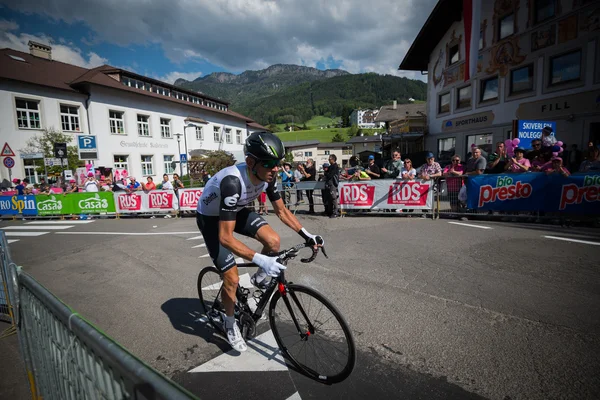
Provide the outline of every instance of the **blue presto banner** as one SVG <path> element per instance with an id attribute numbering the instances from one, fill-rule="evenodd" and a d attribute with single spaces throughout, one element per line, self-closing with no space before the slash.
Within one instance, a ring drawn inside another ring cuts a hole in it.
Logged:
<path id="1" fill-rule="evenodd" d="M 37 204 L 35 195 L 30 195 L 26 196 L 23 195 L 19 196 L 0 196 L 0 215 L 15 215 L 19 214 L 28 215 L 37 215 Z"/>
<path id="2" fill-rule="evenodd" d="M 559 175 L 548 175 L 541 173 L 524 173 L 516 174 L 483 175 L 470 177 L 467 182 L 468 208 L 499 211 L 529 211 L 560 212 L 582 214 L 600 214 L 600 173 L 575 175 L 567 177 Z"/>

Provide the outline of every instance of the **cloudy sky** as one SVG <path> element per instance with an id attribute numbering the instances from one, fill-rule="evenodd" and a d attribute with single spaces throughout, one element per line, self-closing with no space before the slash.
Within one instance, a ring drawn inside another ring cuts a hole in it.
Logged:
<path id="1" fill-rule="evenodd" d="M 397 71 L 398 66 L 437 0 L 142 0 L 0 0 L 0 48 L 8 47 L 28 52 L 27 41 L 32 40 L 51 45 L 54 59 L 86 67 L 108 64 L 169 82 L 181 77 L 190 80 L 218 71 L 237 73 L 264 68 L 277 63 L 304 65 L 321 69 L 340 68 L 352 73 L 373 72 L 423 79 L 419 73 Z"/>

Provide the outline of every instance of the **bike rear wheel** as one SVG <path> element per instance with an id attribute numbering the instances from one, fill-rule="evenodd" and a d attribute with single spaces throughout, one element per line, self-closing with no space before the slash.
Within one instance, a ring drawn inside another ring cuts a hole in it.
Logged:
<path id="1" fill-rule="evenodd" d="M 197 285 L 198 295 L 201 303 L 202 309 L 208 320 L 216 330 L 222 331 L 222 314 L 224 310 L 221 300 L 221 296 L 223 280 L 217 268 L 213 266 L 203 268 L 198 277 Z"/>
<path id="2" fill-rule="evenodd" d="M 333 304 L 317 291 L 302 285 L 288 284 L 286 293 L 275 292 L 270 304 L 269 313 L 270 324 L 275 338 L 284 356 L 304 374 L 318 381 L 328 384 L 340 382 L 347 378 L 353 370 L 356 358 L 355 345 L 350 329 L 339 311 Z"/>

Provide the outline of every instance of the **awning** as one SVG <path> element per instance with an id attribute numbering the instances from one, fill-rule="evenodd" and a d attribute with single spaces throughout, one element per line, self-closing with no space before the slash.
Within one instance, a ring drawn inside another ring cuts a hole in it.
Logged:
<path id="1" fill-rule="evenodd" d="M 199 123 L 204 124 L 208 124 L 208 122 L 207 121 L 203 119 L 198 117 L 193 117 L 189 116 L 183 121 L 186 122 Z"/>

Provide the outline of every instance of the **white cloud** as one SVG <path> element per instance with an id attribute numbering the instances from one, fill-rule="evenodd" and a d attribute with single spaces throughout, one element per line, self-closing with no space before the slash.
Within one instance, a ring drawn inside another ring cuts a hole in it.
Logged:
<path id="1" fill-rule="evenodd" d="M 50 45 L 52 48 L 52 59 L 86 68 L 92 68 L 108 63 L 107 59 L 100 56 L 94 52 L 90 52 L 84 55 L 79 48 L 75 47 L 72 42 L 67 43 L 64 39 L 60 38 L 57 42 L 50 37 L 43 35 L 33 35 L 25 33 L 16 34 L 12 32 L 18 29 L 18 25 L 4 20 L 0 20 L 0 48 L 8 47 L 23 52 L 29 52 L 28 42 L 31 40 L 37 42 Z"/>
<path id="2" fill-rule="evenodd" d="M 313 66 L 319 61 L 334 59 L 351 72 L 369 71 L 407 75 L 396 70 L 409 47 L 437 0 L 372 0 L 367 2 L 344 0 L 198 0 L 153 0 L 150 4 L 142 0 L 121 1 L 93 0 L 52 0 L 52 6 L 40 7 L 40 0 L 22 0 L 7 5 L 23 12 L 42 13 L 52 18 L 70 23 L 83 21 L 89 25 L 98 39 L 121 45 L 138 44 L 160 44 L 166 56 L 173 62 L 194 61 L 206 61 L 232 71 L 260 68 L 277 63 L 294 63 Z"/>
<path id="3" fill-rule="evenodd" d="M 158 80 L 172 84 L 178 79 L 184 79 L 190 81 L 192 81 L 201 76 L 202 76 L 202 72 L 199 71 L 195 72 L 183 72 L 173 71 L 161 77 L 154 77 Z"/>

